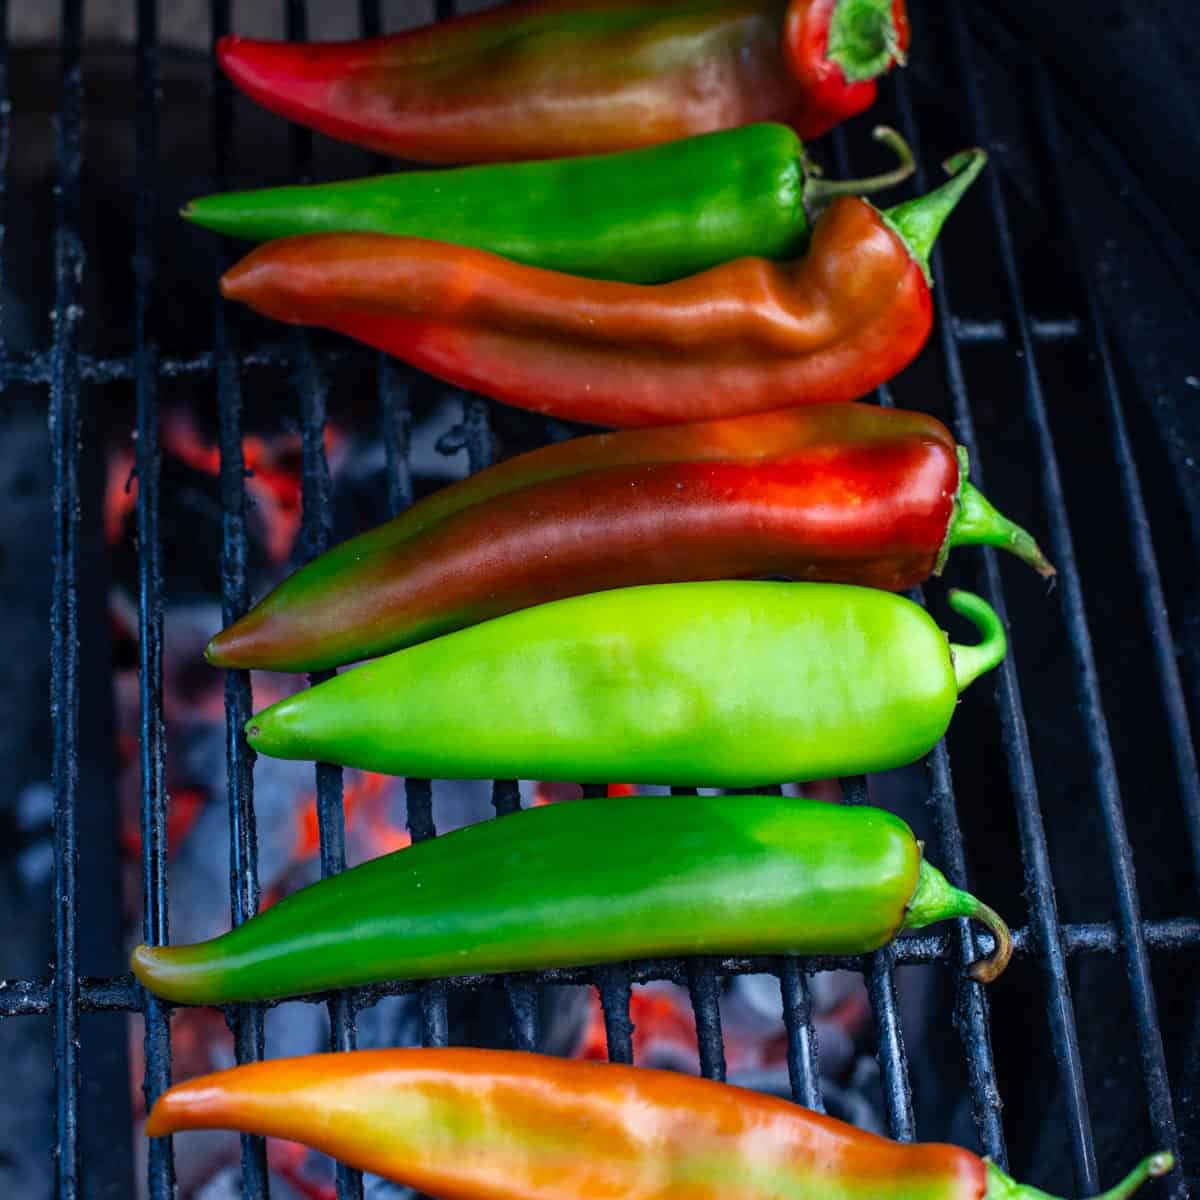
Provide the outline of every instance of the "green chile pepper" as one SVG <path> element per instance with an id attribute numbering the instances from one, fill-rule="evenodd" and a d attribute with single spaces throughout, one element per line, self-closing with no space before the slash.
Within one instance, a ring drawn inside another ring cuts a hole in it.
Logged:
<path id="1" fill-rule="evenodd" d="M 183 217 L 213 231 L 260 241 L 301 234 L 360 232 L 424 238 L 490 251 L 522 263 L 586 277 L 648 284 L 682 278 L 739 257 L 796 258 L 805 251 L 814 214 L 836 195 L 870 193 L 902 182 L 913 170 L 911 151 L 897 133 L 882 127 L 874 132 L 900 159 L 897 169 L 868 179 L 830 182 L 817 176 L 796 133 L 782 124 L 761 123 L 626 152 L 533 162 L 396 173 L 342 182 L 217 194 L 195 199 L 182 210 Z"/>
<path id="2" fill-rule="evenodd" d="M 904 821 L 883 810 L 751 794 L 739 797 L 637 796 L 566 803 L 487 821 L 376 859 L 299 891 L 226 934 L 195 946 L 137 947 L 131 963 L 144 986 L 171 1001 L 214 1004 L 269 999 L 389 980 L 537 969 L 681 954 L 858 954 L 876 949 L 901 932 L 953 917 L 973 917 L 985 922 L 997 938 L 994 956 L 971 967 L 974 978 L 989 982 L 1003 970 L 1012 951 L 1008 928 L 990 908 L 951 884 L 923 858 L 919 844 Z"/>
<path id="3" fill-rule="evenodd" d="M 984 639 L 975 646 L 950 645 L 926 611 L 899 595 L 847 585 L 756 582 L 711 582 L 637 587 L 575 597 L 515 612 L 388 655 L 290 697 L 250 718 L 246 735 L 255 750 L 278 757 L 330 762 L 398 775 L 444 778 L 535 778 L 544 780 L 683 784 L 735 788 L 882 770 L 914 761 L 930 749 L 948 728 L 960 690 L 1003 659 L 1007 643 L 999 618 L 984 601 L 964 591 L 950 594 L 950 605 L 978 626 Z"/>

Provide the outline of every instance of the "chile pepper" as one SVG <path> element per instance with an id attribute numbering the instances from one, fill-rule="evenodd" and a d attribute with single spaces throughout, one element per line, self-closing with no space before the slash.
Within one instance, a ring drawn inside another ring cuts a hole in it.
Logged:
<path id="1" fill-rule="evenodd" d="M 430 241 L 365 234 L 312 235 L 280 239 L 255 250 L 222 277 L 222 293 L 280 321 L 325 326 L 386 351 L 453 383 L 538 412 L 572 420 L 627 426 L 714 419 L 808 403 L 849 401 L 863 395 L 909 364 L 926 342 L 933 320 L 926 259 L 942 223 L 987 160 L 982 151 L 967 151 L 947 164 L 959 173 L 932 193 L 882 213 L 857 197 L 838 197 L 817 222 L 808 255 L 788 264 L 746 257 L 677 281 L 651 286 L 589 280 L 511 262 L 483 251 Z"/>
<path id="2" fill-rule="evenodd" d="M 910 37 L 903 0 L 630 0 L 542 0 L 460 18 L 392 36 L 338 44 L 275 43 L 228 36 L 217 42 L 218 62 L 233 82 L 265 108 L 330 135 L 400 158 L 435 163 L 512 161 L 622 150 L 766 120 L 787 121 L 804 137 L 813 138 L 874 103 L 877 77 L 902 60 Z"/>
<path id="3" fill-rule="evenodd" d="M 250 719 L 246 733 L 255 750 L 277 757 L 335 763 L 398 775 L 444 778 L 533 778 L 551 781 L 612 781 L 743 787 L 862 773 L 908 764 L 929 750 L 948 728 L 959 691 L 1001 661 L 1007 649 L 1003 627 L 991 607 L 969 592 L 950 593 L 951 606 L 977 626 L 984 638 L 977 646 L 951 645 L 924 610 L 897 594 L 837 584 L 714 582 L 639 587 L 579 596 L 516 612 L 383 657 L 278 702 Z"/>
<path id="4" fill-rule="evenodd" d="M 570 159 L 384 175 L 355 181 L 218 194 L 191 201 L 181 215 L 216 232 L 263 241 L 285 236 L 352 231 L 434 239 L 492 252 L 522 263 L 593 278 L 650 284 L 675 279 L 751 254 L 775 259 L 798 256 L 807 246 L 812 215 L 835 195 L 860 194 L 901 183 L 914 169 L 908 145 L 890 129 L 876 129 L 876 137 L 894 149 L 901 162 L 893 171 L 867 179 L 831 182 L 816 176 L 795 133 L 781 124 L 758 124 L 634 151 Z"/>
<path id="5" fill-rule="evenodd" d="M 976 917 L 990 926 L 997 940 L 994 958 L 973 964 L 972 976 L 988 983 L 1004 969 L 1012 950 L 1008 929 L 994 912 L 927 863 L 908 825 L 881 809 L 754 795 L 741 797 L 637 796 L 566 803 L 481 823 L 376 859 L 301 890 L 227 933 L 195 946 L 137 947 L 132 968 L 146 988 L 173 1001 L 214 1004 L 270 999 L 389 980 L 561 967 L 678 954 L 858 954 L 877 949 L 900 932 L 954 917 Z"/>
<path id="6" fill-rule="evenodd" d="M 454 1048 L 367 1050 L 248 1064 L 178 1084 L 160 1096 L 147 1121 L 149 1137 L 185 1130 L 221 1128 L 297 1140 L 346 1162 L 430 1194 L 465 1200 L 573 1200 L 587 1196 L 620 1197 L 624 1200 L 906 1200 L 1053 1200 L 1045 1192 L 1019 1184 L 991 1162 L 951 1145 L 896 1143 L 776 1097 L 684 1074 L 608 1063 L 575 1061 L 524 1052 Z M 1171 1171 L 1174 1157 L 1164 1151 L 1149 1157 L 1098 1200 L 1126 1200 L 1148 1179 Z"/>
<path id="7" fill-rule="evenodd" d="M 1048 576 L 1054 572 L 1030 535 L 999 514 L 967 480 L 965 453 L 942 422 L 922 413 L 841 403 L 766 413 L 721 421 L 599 434 L 551 445 L 502 463 L 428 497 L 383 526 L 344 543 L 300 569 L 210 643 L 206 657 L 217 666 L 312 672 L 385 653 L 512 611 L 572 595 L 643 584 L 776 576 L 905 590 L 939 569 L 952 546 L 985 543 L 1003 546 Z"/>

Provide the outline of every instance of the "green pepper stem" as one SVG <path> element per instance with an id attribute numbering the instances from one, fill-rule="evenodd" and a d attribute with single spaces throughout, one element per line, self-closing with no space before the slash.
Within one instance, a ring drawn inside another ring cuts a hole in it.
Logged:
<path id="1" fill-rule="evenodd" d="M 919 929 L 938 921 L 959 917 L 977 920 L 991 931 L 995 940 L 995 947 L 991 958 L 978 960 L 969 967 L 969 976 L 981 983 L 991 983 L 1004 971 L 1012 956 L 1013 944 L 1008 926 L 996 912 L 973 895 L 952 885 L 939 870 L 922 858 L 917 885 L 901 924 L 900 929 Z"/>
<path id="2" fill-rule="evenodd" d="M 972 148 L 960 152 L 945 161 L 943 167 L 952 176 L 949 180 L 929 193 L 883 211 L 883 216 L 904 242 L 909 252 L 922 268 L 927 280 L 931 279 L 929 262 L 933 247 L 947 218 L 986 165 L 988 155 L 981 148 Z"/>
<path id="3" fill-rule="evenodd" d="M 904 54 L 900 46 L 900 33 L 894 20 L 892 0 L 837 0 L 830 17 L 825 57 L 839 65 L 848 82 L 866 82 L 886 73 L 893 62 L 904 63 Z"/>
<path id="4" fill-rule="evenodd" d="M 1124 1200 L 1133 1195 L 1148 1179 L 1160 1177 L 1170 1172 L 1174 1166 L 1174 1156 L 1167 1152 L 1158 1152 L 1147 1157 L 1132 1170 L 1123 1180 L 1107 1191 L 1094 1198 L 1094 1200 Z M 989 1160 L 985 1160 L 987 1167 L 987 1189 L 983 1200 L 1058 1200 L 1037 1188 L 1018 1183 Z"/>
<path id="5" fill-rule="evenodd" d="M 995 668 L 1004 658 L 1007 651 L 1007 639 L 1003 624 L 993 608 L 979 596 L 962 590 L 952 590 L 948 596 L 948 602 L 955 612 L 969 620 L 981 634 L 983 640 L 973 645 L 949 644 L 959 693 L 963 691 L 979 676 Z"/>
<path id="6" fill-rule="evenodd" d="M 844 180 L 828 180 L 810 175 L 805 179 L 805 202 L 810 214 L 833 198 L 843 195 L 865 195 L 898 185 L 912 175 L 915 169 L 915 160 L 909 144 L 896 130 L 886 126 L 876 126 L 871 136 L 894 153 L 899 164 L 889 171 L 858 179 Z"/>
<path id="7" fill-rule="evenodd" d="M 974 485 L 964 478 L 944 545 L 946 551 L 956 546 L 985 544 L 1001 548 L 1017 556 L 1047 578 L 1054 577 L 1056 569 L 1045 556 L 1034 538 L 1023 528 L 1001 514 Z"/>

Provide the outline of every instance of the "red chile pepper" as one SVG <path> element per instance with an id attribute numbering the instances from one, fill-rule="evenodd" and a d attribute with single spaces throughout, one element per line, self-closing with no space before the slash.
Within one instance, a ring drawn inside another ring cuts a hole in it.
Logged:
<path id="1" fill-rule="evenodd" d="M 862 199 L 841 196 L 816 222 L 808 255 L 790 264 L 746 257 L 673 282 L 650 286 L 586 279 L 514 263 L 487 252 L 433 241 L 365 234 L 328 234 L 279 239 L 253 251 L 222 278 L 223 293 L 285 323 L 322 325 L 377 347 L 450 382 L 528 409 L 566 419 L 623 427 L 721 418 L 803 404 L 848 401 L 862 396 L 909 364 L 927 340 L 933 322 L 927 259 L 942 223 L 987 161 L 982 150 L 960 153 L 947 165 L 956 175 L 930 194 L 881 212 Z"/>
<path id="2" fill-rule="evenodd" d="M 641 584 L 778 576 L 906 590 L 939 569 L 952 546 L 988 543 L 1008 549 L 1048 576 L 1054 572 L 1029 534 L 1002 517 L 968 481 L 964 453 L 945 426 L 930 416 L 863 404 L 815 406 L 713 422 L 599 434 L 552 445 L 500 464 L 426 498 L 392 521 L 335 548 L 299 570 L 210 643 L 206 657 L 217 666 L 310 672 L 385 653 L 512 611 L 573 595 Z"/>
<path id="3" fill-rule="evenodd" d="M 630 149 L 763 120 L 790 122 L 803 137 L 815 137 L 874 103 L 877 77 L 903 61 L 910 35 L 904 0 L 616 0 L 541 0 L 459 18 L 405 33 L 356 42 L 321 44 L 262 42 L 229 35 L 218 42 L 218 62 L 233 82 L 265 108 L 330 135 L 400 158 L 435 163 L 510 161 Z"/>
<path id="4" fill-rule="evenodd" d="M 429 1194 L 464 1200 L 576 1200 L 580 1197 L 619 1197 L 623 1200 L 979 1200 L 1053 1200 L 1044 1192 L 1019 1184 L 989 1161 L 951 1145 L 896 1143 L 773 1096 L 674 1072 L 555 1058 L 523 1052 L 452 1048 L 372 1050 L 260 1062 L 193 1079 L 164 1092 L 147 1119 L 149 1137 L 196 1129 L 230 1129 L 302 1142 L 342 1161 Z M 1150 1156 L 1098 1200 L 1126 1200 L 1149 1178 L 1165 1175 L 1175 1165 L 1169 1152 Z"/>

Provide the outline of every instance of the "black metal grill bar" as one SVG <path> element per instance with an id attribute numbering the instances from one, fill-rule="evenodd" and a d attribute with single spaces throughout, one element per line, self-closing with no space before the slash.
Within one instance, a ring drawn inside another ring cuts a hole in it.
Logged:
<path id="1" fill-rule="evenodd" d="M 50 425 L 54 488 L 54 574 L 51 612 L 54 864 L 52 901 L 55 950 L 53 1001 L 56 1096 L 56 1195 L 62 1200 L 73 1200 L 79 1193 L 79 1003 L 77 969 L 77 898 L 78 686 L 79 654 L 77 618 L 80 426 L 80 380 L 76 354 L 81 313 L 79 302 L 85 255 L 80 234 L 83 88 L 81 56 L 82 40 L 82 0 L 64 0 L 62 8 L 61 100 L 57 148 L 57 203 L 54 261 L 53 345 L 50 358 Z"/>
<path id="2" fill-rule="evenodd" d="M 1093 773 L 1117 892 L 1118 910 L 1126 952 L 1126 967 L 1134 1009 L 1151 1122 L 1157 1145 L 1178 1152 L 1179 1144 L 1147 952 L 1141 933 L 1135 870 L 1123 812 L 1119 780 L 1106 719 L 1057 458 L 1036 359 L 1036 348 L 1028 329 L 1028 316 L 1006 203 L 997 173 L 991 172 L 983 182 L 994 221 L 997 245 L 1022 349 L 1020 364 L 1028 411 L 1036 435 L 1053 553 L 1062 573 L 1058 591 L 1066 623 L 1093 764 Z M 958 2 L 952 7 L 950 27 L 971 125 L 980 144 L 989 143 L 988 114 L 975 71 L 974 56 L 963 7 Z M 1177 1195 L 1187 1195 L 1181 1177 Z"/>
<path id="3" fill-rule="evenodd" d="M 1047 1014 L 1054 1056 L 1063 1084 L 1063 1098 L 1074 1159 L 1077 1186 L 1087 1195 L 1097 1190 L 1097 1172 L 1089 1111 L 1068 979 L 1062 929 L 1059 924 L 1048 849 L 1015 662 L 1009 654 L 994 673 L 1002 737 L 1015 806 L 1032 918 L 1042 950 L 1041 960 L 1047 986 Z M 941 251 L 935 247 L 931 260 L 938 334 L 946 376 L 952 399 L 957 440 L 969 451 L 976 486 L 984 488 L 984 474 L 959 345 L 954 336 L 947 280 Z M 995 550 L 982 548 L 983 592 L 1007 627 L 1007 610 Z M 907 80 L 901 75 L 894 84 L 902 132 L 914 146 L 920 144 L 919 127 Z M 915 178 L 918 189 L 928 190 L 928 181 L 919 159 Z"/>
<path id="4" fill-rule="evenodd" d="M 966 1054 L 973 1113 L 985 1152 L 1002 1167 L 1008 1165 L 1000 1113 L 1001 1104 L 995 1073 L 984 988 L 971 982 L 965 974 L 960 976 L 958 1007 L 962 1019 L 958 1023 Z M 947 745 L 944 738 L 925 759 L 931 782 L 930 802 L 939 836 L 940 861 L 952 882 L 964 888 L 968 886 L 964 844 L 958 818 Z M 911 1099 L 906 1082 L 895 1069 L 896 1056 L 902 1053 L 898 1026 L 880 1046 L 886 1056 L 885 1081 L 892 1093 L 889 1103 L 900 1119 L 911 1112 Z M 964 967 L 978 957 L 970 922 L 962 919 L 959 923 L 958 958 Z M 838 173 L 845 178 L 853 175 L 847 138 L 841 126 L 832 135 Z M 877 389 L 877 399 L 882 407 L 895 406 L 890 386 L 886 382 Z M 851 792 L 861 803 L 867 800 L 866 782 L 855 782 Z M 916 587 L 908 595 L 924 608 L 923 588 Z M 956 336 L 963 341 L 963 322 L 957 321 Z M 881 988 L 885 985 L 880 979 L 874 986 Z M 1072 326 L 1070 319 L 1061 324 Z"/>
<path id="5" fill-rule="evenodd" d="M 137 481 L 139 673 L 143 937 L 148 944 L 165 944 L 169 937 L 166 868 L 168 847 L 162 679 L 163 621 L 163 589 L 159 519 L 160 472 L 157 349 L 147 328 L 156 272 L 157 158 L 159 64 L 157 0 L 138 0 L 138 21 L 134 281 L 135 390 L 137 410 Z M 143 1089 L 147 1112 L 171 1081 L 169 1010 L 156 996 L 143 995 L 145 1071 Z M 148 1145 L 148 1185 L 150 1200 L 168 1200 L 174 1193 L 175 1174 L 171 1139 L 151 1139 Z"/>
<path id="6" fill-rule="evenodd" d="M 12 383 L 39 385 L 49 384 L 52 376 L 52 353 L 47 350 L 0 354 L 0 386 Z M 79 375 L 83 382 L 105 384 L 133 381 L 137 372 L 137 355 L 99 355 L 80 352 L 77 357 Z M 1004 344 L 1013 340 L 1004 323 L 998 320 L 978 320 L 953 317 L 951 323 L 953 335 L 964 344 Z M 213 352 L 203 351 L 185 355 L 160 355 L 156 367 L 160 375 L 171 377 L 213 373 L 217 368 Z M 297 366 L 293 341 L 287 344 L 269 343 L 245 351 L 239 359 L 242 367 L 293 368 Z M 1034 318 L 1031 324 L 1031 334 L 1038 343 L 1057 344 L 1081 340 L 1083 330 L 1079 321 L 1069 318 Z M 323 369 L 364 355 L 370 352 L 354 346 L 323 347 L 314 352 Z"/>
<path id="7" fill-rule="evenodd" d="M 214 292 L 214 346 L 219 414 L 220 486 L 223 515 L 221 582 L 223 623 L 228 625 L 248 609 L 245 467 L 242 448 L 242 404 L 237 365 L 219 293 Z M 253 753 L 242 732 L 253 708 L 248 671 L 227 671 L 225 690 L 227 787 L 230 825 L 230 880 L 233 925 L 242 924 L 257 912 L 260 892 L 257 869 L 257 844 L 253 798 Z M 224 188 L 233 124 L 231 89 L 214 60 L 212 74 L 216 190 Z M 235 1042 L 235 1055 L 238 1063 L 263 1059 L 265 1048 L 262 1005 L 241 1005 L 228 1009 L 228 1018 Z M 241 1135 L 242 1193 L 251 1200 L 264 1200 L 269 1191 L 265 1138 Z M 229 0 L 211 0 L 211 23 L 214 40 L 230 30 Z M 224 245 L 217 257 L 218 269 L 227 256 Z"/>
<path id="8" fill-rule="evenodd" d="M 1128 432 L 1108 334 L 1082 246 L 1077 213 L 1073 205 L 1071 189 L 1064 170 L 1057 105 L 1044 64 L 1040 62 L 1035 67 L 1034 97 L 1040 135 L 1048 151 L 1051 179 L 1063 220 L 1084 302 L 1086 334 L 1099 368 L 1122 494 L 1132 536 L 1135 563 L 1160 682 L 1176 772 L 1191 844 L 1195 882 L 1200 888 L 1200 771 L 1162 583 L 1139 474 Z"/>
<path id="9" fill-rule="evenodd" d="M 1003 1169 L 1007 1169 L 1008 1159 L 1001 1115 L 1002 1103 L 997 1082 L 991 1040 L 988 1000 L 985 987 L 971 980 L 964 970 L 983 953 L 972 922 L 964 919 L 958 921 L 954 939 L 956 955 L 961 971 L 958 977 L 957 1024 L 964 1044 L 974 1119 L 984 1152 Z M 954 885 L 966 888 L 968 884 L 964 843 L 959 822 L 948 749 L 943 739 L 926 759 L 930 782 L 929 804 L 938 834 L 940 867 Z"/>
<path id="10" fill-rule="evenodd" d="M 329 493 L 330 477 L 323 442 L 326 419 L 325 387 L 313 364 L 306 335 L 298 331 L 297 338 L 300 356 L 305 365 L 296 374 L 296 385 L 300 394 L 300 419 L 302 443 L 302 537 L 306 562 L 328 549 L 332 527 Z M 324 879 L 345 870 L 346 862 L 342 768 L 320 762 L 315 766 L 316 808 L 319 836 L 321 874 Z M 329 1000 L 330 1048 L 336 1051 L 352 1050 L 356 1044 L 356 1024 L 352 999 L 342 991 Z M 354 1200 L 362 1195 L 362 1174 L 339 1163 L 336 1170 L 337 1200 Z M 337 672 L 327 671 L 309 676 L 313 686 L 331 677 Z"/>
<path id="11" fill-rule="evenodd" d="M 611 1062 L 633 1064 L 633 1025 L 631 1017 L 632 994 L 628 965 L 613 965 L 600 969 L 597 973 L 597 988 L 605 1024 L 607 1056 Z"/>
<path id="12" fill-rule="evenodd" d="M 886 946 L 868 957 L 865 973 L 868 997 L 879 1040 L 878 1049 L 885 1112 L 891 1136 L 902 1141 L 913 1141 L 915 1137 L 915 1120 L 894 982 L 896 956 L 895 947 Z M 855 776 L 841 780 L 843 796 L 846 803 L 860 805 L 870 802 L 865 777 Z"/>
<path id="13" fill-rule="evenodd" d="M 556 968 L 539 972 L 536 979 L 549 985 L 591 985 L 611 989 L 612 979 L 640 984 L 654 981 L 687 982 L 686 959 L 650 959 L 609 967 Z M 804 976 L 831 970 L 866 971 L 865 959 L 852 957 L 780 958 L 758 956 L 712 959 L 714 972 L 720 977 L 769 973 L 787 979 L 794 964 Z M 143 993 L 130 974 L 117 977 L 80 980 L 80 1011 L 138 1011 Z M 1149 949 L 1165 954 L 1200 954 L 1200 918 L 1175 918 L 1144 923 L 1143 932 Z M 44 981 L 0 980 L 0 1018 L 44 1015 L 52 1010 L 53 986 Z M 895 965 L 946 965 L 954 953 L 954 935 L 930 932 L 903 935 L 895 942 Z M 1066 956 L 1121 953 L 1121 933 L 1114 923 L 1080 923 L 1061 926 Z M 425 981 L 397 981 L 354 989 L 355 1003 L 361 1009 L 372 1005 L 385 996 L 415 994 L 427 985 Z M 502 986 L 506 975 L 471 975 L 438 981 L 446 991 Z M 1040 958 L 1037 932 L 1026 926 L 1012 931 L 1015 960 Z M 284 1002 L 327 1003 L 328 995 L 322 993 L 267 1003 L 266 1008 Z M 978 934 L 980 954 L 990 954 L 995 946 L 989 933 Z M 802 998 L 792 1001 L 797 1016 L 802 1016 Z"/>
<path id="14" fill-rule="evenodd" d="M 792 1093 L 797 1102 L 818 1112 L 825 1111 L 820 1085 L 817 1036 L 812 1020 L 812 1007 L 808 972 L 795 957 L 781 960 L 778 970 L 780 981 L 783 1017 L 787 1036 L 787 1062 Z"/>

